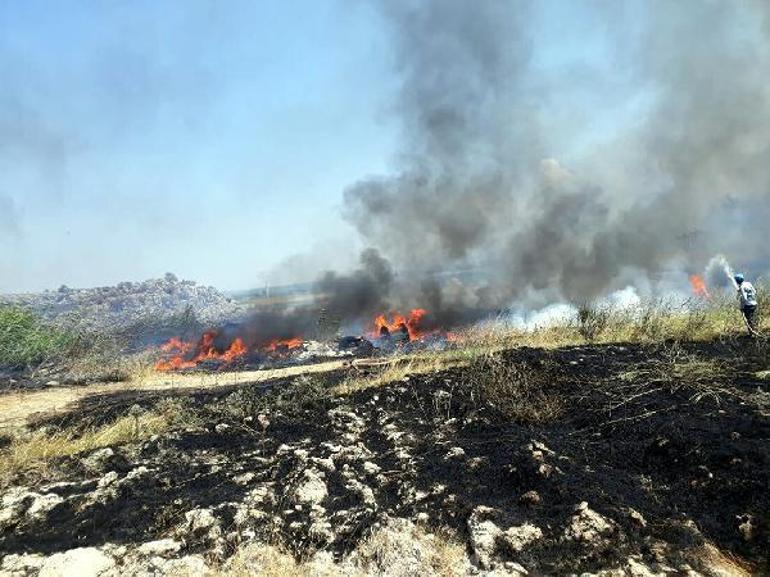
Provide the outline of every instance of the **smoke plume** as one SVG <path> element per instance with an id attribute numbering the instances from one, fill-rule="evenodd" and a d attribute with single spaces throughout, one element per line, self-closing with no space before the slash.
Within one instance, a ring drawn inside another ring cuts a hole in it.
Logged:
<path id="1" fill-rule="evenodd" d="M 402 129 L 402 144 L 395 173 L 361 180 L 346 190 L 344 214 L 369 246 L 377 250 L 376 264 L 387 279 L 359 271 L 347 280 L 328 274 L 321 286 L 340 285 L 339 297 L 356 310 L 417 300 L 438 315 L 453 318 L 467 310 L 481 311 L 518 302 L 540 307 L 556 299 L 587 300 L 626 286 L 630 275 L 647 284 L 664 270 L 703 266 L 710 255 L 722 251 L 741 264 L 769 256 L 761 242 L 746 242 L 747 236 L 760 234 L 770 203 L 770 99 L 765 75 L 770 61 L 770 10 L 767 3 L 651 2 L 640 12 L 587 3 L 582 7 L 605 19 L 607 28 L 637 31 L 610 37 L 609 51 L 645 98 L 637 118 L 622 123 L 594 149 L 583 150 L 566 163 L 547 154 L 560 139 L 579 140 L 581 136 L 547 119 L 548 81 L 534 59 L 534 39 L 530 35 L 538 4 L 499 1 L 471 3 L 459 0 L 383 0 L 374 2 L 389 30 L 401 86 L 394 106 Z M 483 282 L 438 282 L 435 272 L 484 269 Z M 379 288 L 364 299 L 357 291 Z"/>
<path id="2" fill-rule="evenodd" d="M 393 272 L 389 263 L 375 249 L 369 249 L 362 252 L 360 268 L 347 275 L 340 275 L 334 272 L 326 272 L 318 282 L 318 289 L 325 299 L 328 308 L 343 319 L 357 319 L 377 311 L 382 311 L 387 305 L 386 298 L 391 289 L 393 281 Z"/>

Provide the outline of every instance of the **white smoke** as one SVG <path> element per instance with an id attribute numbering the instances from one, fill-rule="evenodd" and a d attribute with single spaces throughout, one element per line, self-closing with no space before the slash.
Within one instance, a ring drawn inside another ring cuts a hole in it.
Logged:
<path id="1" fill-rule="evenodd" d="M 536 310 L 530 311 L 520 306 L 512 309 L 510 313 L 498 321 L 503 323 L 508 328 L 525 331 L 534 331 L 545 328 L 568 325 L 577 321 L 579 309 L 575 306 L 565 302 L 551 304 Z M 644 304 L 635 288 L 629 285 L 623 289 L 611 293 L 606 297 L 595 302 L 593 306 L 601 310 L 611 313 L 626 313 L 632 316 L 636 315 Z"/>

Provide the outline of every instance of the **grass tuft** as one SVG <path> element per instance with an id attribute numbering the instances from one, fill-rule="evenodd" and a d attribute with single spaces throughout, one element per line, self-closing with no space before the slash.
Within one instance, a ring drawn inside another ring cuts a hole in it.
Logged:
<path id="1" fill-rule="evenodd" d="M 309 577 L 311 573 L 308 567 L 296 561 L 292 555 L 274 546 L 257 544 L 244 546 L 231 558 L 223 569 L 212 573 L 218 577 L 252 577 L 257 575 L 265 577 Z"/>
<path id="2" fill-rule="evenodd" d="M 320 560 L 299 561 L 290 553 L 276 546 L 259 543 L 253 543 L 240 547 L 220 569 L 212 571 L 211 576 L 223 577 L 363 577 L 375 575 L 404 575 L 444 577 L 459 577 L 467 574 L 467 568 L 465 547 L 458 538 L 445 532 L 433 534 L 412 526 L 407 532 L 395 534 L 391 531 L 376 531 L 360 543 L 347 560 L 335 563 L 330 557 Z"/>

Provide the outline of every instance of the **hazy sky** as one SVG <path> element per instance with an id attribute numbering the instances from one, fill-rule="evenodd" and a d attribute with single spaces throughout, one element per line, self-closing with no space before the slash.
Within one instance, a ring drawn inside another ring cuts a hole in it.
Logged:
<path id="1" fill-rule="evenodd" d="M 99 285 L 159 276 L 166 272 L 229 289 L 255 287 L 283 259 L 297 253 L 335 254 L 337 248 L 355 244 L 352 229 L 339 217 L 343 190 L 360 178 L 389 171 L 398 148 L 399 125 L 393 107 L 399 80 L 382 17 L 366 3 L 353 1 L 129 1 L 0 1 L 0 291 Z M 541 3 L 532 22 L 531 56 L 545 97 L 539 108 L 545 125 L 559 126 L 548 152 L 563 160 L 629 121 L 644 107 L 645 93 L 610 47 L 612 35 L 624 34 L 629 45 L 635 41 L 633 25 L 614 30 L 595 1 Z"/>

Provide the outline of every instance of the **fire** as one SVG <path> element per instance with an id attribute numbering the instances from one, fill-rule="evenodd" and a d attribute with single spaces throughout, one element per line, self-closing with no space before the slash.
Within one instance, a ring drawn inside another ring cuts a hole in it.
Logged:
<path id="1" fill-rule="evenodd" d="M 462 335 L 458 333 L 450 331 L 448 331 L 445 336 L 446 336 L 447 341 L 451 343 L 457 343 L 462 341 L 463 339 Z"/>
<path id="2" fill-rule="evenodd" d="M 205 331 L 197 344 L 190 342 L 185 342 L 175 336 L 159 347 L 162 352 L 175 355 L 170 358 L 160 360 L 155 364 L 155 369 L 163 372 L 182 369 L 193 368 L 202 362 L 209 360 L 215 360 L 229 363 L 245 355 L 249 351 L 240 337 L 234 339 L 224 351 L 220 352 L 215 345 L 215 339 L 218 334 L 214 331 Z M 188 358 L 193 351 L 192 358 Z"/>
<path id="3" fill-rule="evenodd" d="M 221 357 L 225 362 L 230 362 L 241 356 L 245 355 L 247 353 L 247 349 L 242 339 L 239 337 L 234 340 L 230 346 Z"/>
<path id="4" fill-rule="evenodd" d="M 205 331 L 197 343 L 184 341 L 175 336 L 159 347 L 165 357 L 157 362 L 155 366 L 156 370 L 163 372 L 193 368 L 206 361 L 217 361 L 227 364 L 242 358 L 249 353 L 249 349 L 241 337 L 234 338 L 225 350 L 217 349 L 215 342 L 218 335 L 217 331 Z M 284 339 L 276 339 L 261 347 L 253 350 L 265 353 L 279 355 L 302 346 L 304 340 L 299 337 Z"/>
<path id="5" fill-rule="evenodd" d="M 407 330 L 410 340 L 416 340 L 428 334 L 420 328 L 420 324 L 427 311 L 419 308 L 411 311 L 409 316 L 405 317 L 397 313 L 391 315 L 391 321 L 383 314 L 377 316 L 374 321 L 374 330 L 371 336 L 378 337 L 384 332 L 392 333 L 402 330 Z"/>
<path id="6" fill-rule="evenodd" d="M 165 353 L 180 353 L 185 354 L 191 351 L 194 346 L 193 343 L 187 343 L 176 337 L 173 337 L 170 339 L 160 347 L 161 351 Z"/>
<path id="7" fill-rule="evenodd" d="M 709 299 L 710 295 L 707 288 L 703 278 L 698 275 L 694 274 L 689 276 L 689 280 L 694 294 L 699 297 L 705 299 Z"/>
<path id="8" fill-rule="evenodd" d="M 196 367 L 197 362 L 187 361 L 181 356 L 176 356 L 166 360 L 161 359 L 156 363 L 155 368 L 157 371 L 166 372 Z"/>
<path id="9" fill-rule="evenodd" d="M 267 352 L 274 352 L 286 349 L 289 350 L 301 347 L 303 343 L 303 339 L 299 337 L 284 339 L 277 339 L 272 341 L 265 346 L 264 349 Z"/>

